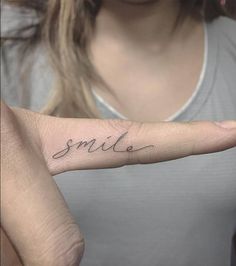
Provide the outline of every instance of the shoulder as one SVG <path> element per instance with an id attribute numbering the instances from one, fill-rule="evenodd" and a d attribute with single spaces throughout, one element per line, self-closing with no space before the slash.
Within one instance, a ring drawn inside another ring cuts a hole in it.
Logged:
<path id="1" fill-rule="evenodd" d="M 219 42 L 220 46 L 224 45 L 225 49 L 233 49 L 236 57 L 236 21 L 230 18 L 226 17 L 219 17 L 211 22 L 209 26 L 211 31 L 214 31 L 211 33 L 218 37 L 217 38 Z"/>
<path id="2" fill-rule="evenodd" d="M 22 107 L 38 111 L 44 106 L 49 94 L 49 87 L 51 87 L 52 79 L 53 74 L 47 57 L 47 53 L 43 45 L 39 45 L 33 49 L 25 49 L 28 47 L 27 43 L 20 41 L 14 41 L 15 36 L 18 35 L 17 30 L 31 25 L 35 18 L 31 13 L 3 4 L 2 9 L 2 24 L 1 37 L 6 38 L 13 37 L 13 41 L 5 41 L 1 46 L 2 55 L 1 58 L 1 89 L 2 87 L 1 95 L 5 102 L 12 106 Z"/>
<path id="3" fill-rule="evenodd" d="M 218 19 L 213 20 L 213 24 L 214 22 L 217 26 L 218 27 L 226 33 L 227 32 L 236 32 L 236 20 L 226 17 L 221 16 L 217 18 Z"/>
<path id="4" fill-rule="evenodd" d="M 50 95 L 53 79 L 53 72 L 48 60 L 45 49 L 42 47 L 38 47 L 31 51 L 30 51 L 22 57 L 21 51 L 22 51 L 21 47 L 8 45 L 3 46 L 3 55 L 1 59 L 1 75 L 2 97 L 10 106 L 14 106 L 19 107 L 30 109 L 34 111 L 40 111 L 46 103 Z"/>
<path id="5" fill-rule="evenodd" d="M 232 119 L 235 117 L 236 107 L 236 89 L 235 85 L 236 81 L 236 23 L 234 20 L 224 17 L 220 17 L 210 22 L 207 22 L 207 49 L 207 64 L 205 78 L 205 90 L 212 90 L 209 98 L 208 107 L 212 108 L 209 112 L 213 112 L 214 117 L 219 117 L 216 119 Z"/>
<path id="6" fill-rule="evenodd" d="M 215 56 L 217 57 L 218 63 L 221 69 L 224 68 L 228 70 L 230 67 L 235 79 L 236 59 L 236 21 L 232 19 L 225 17 L 220 17 L 212 21 L 207 23 L 208 46 L 209 50 L 215 50 Z"/>

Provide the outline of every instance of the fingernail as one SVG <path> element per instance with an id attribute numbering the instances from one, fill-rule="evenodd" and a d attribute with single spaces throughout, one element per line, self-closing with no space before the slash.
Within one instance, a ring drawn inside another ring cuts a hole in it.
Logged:
<path id="1" fill-rule="evenodd" d="M 217 124 L 215 125 L 222 127 L 220 128 L 231 129 L 236 129 L 236 122 L 234 121 L 223 121 L 217 122 L 219 121 L 213 123 Z"/>

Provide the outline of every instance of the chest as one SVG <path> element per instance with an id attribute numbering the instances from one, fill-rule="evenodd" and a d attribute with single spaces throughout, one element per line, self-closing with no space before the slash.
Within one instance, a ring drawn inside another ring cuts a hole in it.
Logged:
<path id="1" fill-rule="evenodd" d="M 118 62 L 112 64 L 108 69 L 106 59 L 100 59 L 104 62 L 100 66 L 100 74 L 106 82 L 111 91 L 97 88 L 95 88 L 96 93 L 101 96 L 104 100 L 124 116 L 132 120 L 138 121 L 155 122 L 166 119 L 178 111 L 191 97 L 197 88 L 203 68 L 203 52 L 201 49 L 195 54 L 190 54 L 190 51 L 185 53 L 174 53 L 158 58 L 152 58 L 147 63 L 147 59 L 137 58 L 132 60 L 124 59 L 114 59 Z"/>

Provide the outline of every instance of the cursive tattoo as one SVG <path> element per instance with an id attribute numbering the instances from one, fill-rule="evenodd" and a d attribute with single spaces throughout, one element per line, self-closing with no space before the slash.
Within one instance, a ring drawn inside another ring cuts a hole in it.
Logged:
<path id="1" fill-rule="evenodd" d="M 105 152 L 111 150 L 114 152 L 118 153 L 127 152 L 136 152 L 145 149 L 154 147 L 154 145 L 150 145 L 135 149 L 132 145 L 127 147 L 123 150 L 117 147 L 119 143 L 123 140 L 128 133 L 128 131 L 119 136 L 112 145 L 107 143 L 111 138 L 113 136 L 110 136 L 106 137 L 106 141 L 96 147 L 97 140 L 98 139 L 94 138 L 90 140 L 82 140 L 78 142 L 74 143 L 72 139 L 69 139 L 66 143 L 66 147 L 53 155 L 52 158 L 54 159 L 58 159 L 63 157 L 69 153 L 72 149 L 73 148 L 77 150 L 81 148 L 87 148 L 87 152 L 89 153 L 93 153 L 100 150 L 101 151 Z"/>

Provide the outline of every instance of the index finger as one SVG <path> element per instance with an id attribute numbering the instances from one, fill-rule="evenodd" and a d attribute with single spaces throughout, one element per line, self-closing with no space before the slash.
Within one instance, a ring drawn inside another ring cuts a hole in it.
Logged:
<path id="1" fill-rule="evenodd" d="M 205 121 L 186 123 L 169 122 L 151 123 L 140 123 L 123 120 L 76 119 L 66 118 L 56 118 L 44 116 L 40 124 L 40 131 L 43 153 L 49 169 L 52 175 L 71 170 L 119 167 L 128 164 L 140 164 L 153 163 L 180 158 L 187 156 L 222 151 L 236 146 L 236 121 L 230 121 L 226 122 L 221 126 L 213 122 Z"/>

